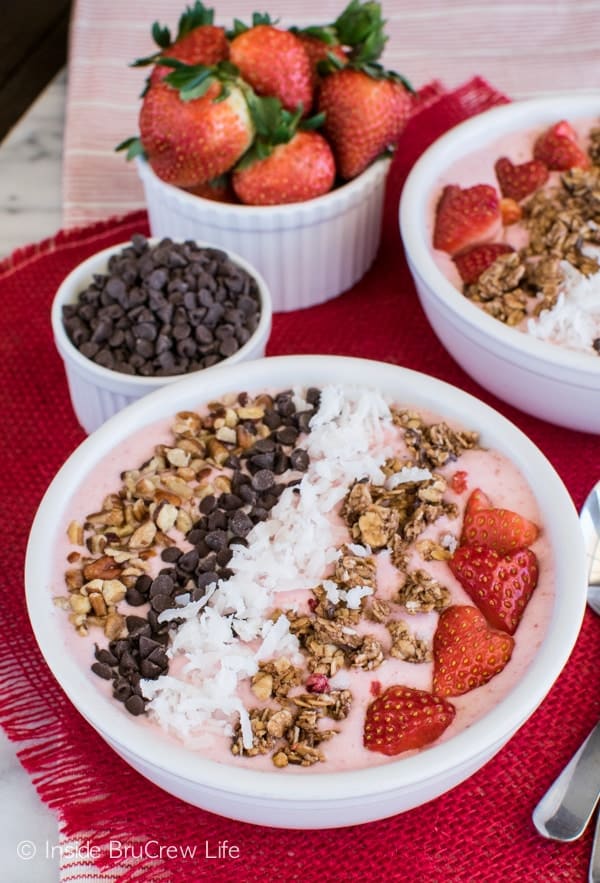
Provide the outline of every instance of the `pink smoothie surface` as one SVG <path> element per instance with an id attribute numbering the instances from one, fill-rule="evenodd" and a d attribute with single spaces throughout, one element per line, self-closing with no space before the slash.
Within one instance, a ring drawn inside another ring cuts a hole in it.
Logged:
<path id="1" fill-rule="evenodd" d="M 460 515 L 455 519 L 442 518 L 429 526 L 419 539 L 429 538 L 437 542 L 447 533 L 460 538 L 463 509 L 471 491 L 479 486 L 495 506 L 509 508 L 536 523 L 541 531 L 532 547 L 540 563 L 539 581 L 516 632 L 514 652 L 505 669 L 486 684 L 466 694 L 449 699 L 456 708 L 456 717 L 439 741 L 446 741 L 473 724 L 502 700 L 521 679 L 543 640 L 552 611 L 555 590 L 552 552 L 535 499 L 525 478 L 510 460 L 492 449 L 467 450 L 455 461 L 437 471 L 449 479 L 458 469 L 467 473 L 467 489 L 459 495 L 449 487 L 443 498 L 458 505 Z M 331 688 L 350 689 L 354 697 L 348 718 L 339 722 L 324 718 L 324 726 L 338 730 L 338 735 L 320 746 L 327 759 L 310 767 L 287 766 L 282 775 L 340 771 L 384 764 L 394 759 L 363 748 L 364 711 L 373 699 L 374 681 L 383 689 L 396 683 L 431 691 L 433 662 L 416 664 L 389 657 L 376 670 L 343 669 L 330 680 Z M 67 555 L 73 549 L 66 536 L 66 527 L 72 519 L 83 523 L 87 514 L 99 510 L 106 495 L 119 489 L 122 470 L 136 468 L 152 456 L 154 445 L 171 443 L 168 419 L 136 433 L 113 449 L 90 475 L 84 477 L 74 497 L 67 502 L 60 517 L 61 529 L 57 537 L 56 554 L 48 590 L 53 595 L 65 595 L 64 576 Z M 224 764 L 273 771 L 271 756 L 235 757 L 230 753 L 230 738 L 223 729 L 236 721 L 215 720 L 214 726 L 200 727 L 191 740 L 158 725 L 151 712 L 135 719 L 140 728 L 140 739 L 146 727 L 163 735 L 167 743 L 172 739 L 188 744 L 202 756 Z M 78 636 L 62 609 L 53 610 L 55 625 L 63 637 L 65 652 L 74 657 L 89 674 L 90 688 L 110 697 L 112 685 L 90 672 L 95 644 L 104 647 L 108 642 L 99 628 L 91 628 L 88 637 Z M 446 561 L 424 561 L 413 547 L 410 551 L 410 569 L 422 568 L 451 591 L 453 604 L 473 604 L 452 574 Z M 377 555 L 377 598 L 392 599 L 398 588 L 399 574 L 385 549 Z M 412 632 L 430 643 L 438 622 L 438 613 L 409 615 L 404 608 L 397 608 L 396 617 L 404 620 Z M 306 610 L 311 591 L 303 588 L 276 593 L 273 606 L 277 608 Z M 389 648 L 391 639 L 383 625 L 362 619 L 357 630 L 366 630 Z M 338 513 L 339 505 L 328 515 L 340 540 L 352 541 Z M 247 706 L 258 705 L 245 680 L 239 684 L 238 694 Z M 169 674 L 184 678 L 185 657 L 180 654 L 171 663 Z M 392 430 L 397 457 L 407 456 L 406 449 L 397 429 Z M 120 612 L 143 615 L 145 608 L 129 608 L 124 603 L 119 606 Z M 161 565 L 158 555 L 151 567 L 156 572 Z M 474 178 L 479 180 L 479 173 L 469 165 Z M 433 423 L 442 418 L 426 415 Z"/>

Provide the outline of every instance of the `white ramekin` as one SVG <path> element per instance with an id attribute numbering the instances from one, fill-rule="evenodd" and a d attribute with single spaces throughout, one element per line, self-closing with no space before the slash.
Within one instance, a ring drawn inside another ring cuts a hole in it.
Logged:
<path id="1" fill-rule="evenodd" d="M 259 270 L 270 288 L 274 312 L 290 311 L 320 304 L 347 290 L 363 276 L 374 261 L 380 241 L 384 192 L 390 159 L 385 157 L 376 161 L 358 177 L 325 195 L 305 202 L 276 206 L 250 206 L 218 202 L 193 195 L 160 180 L 143 158 L 136 158 L 138 172 L 144 187 L 152 236 L 201 239 L 241 255 Z"/>
<path id="2" fill-rule="evenodd" d="M 577 514 L 563 482 L 537 447 L 520 431 L 496 411 L 466 393 L 436 379 L 391 364 L 334 356 L 284 356 L 224 367 L 213 374 L 184 379 L 145 398 L 120 413 L 78 447 L 53 480 L 39 508 L 29 537 L 25 578 L 28 609 L 35 636 L 50 669 L 75 707 L 121 757 L 156 785 L 186 801 L 225 816 L 259 824 L 291 828 L 328 828 L 368 822 L 408 810 L 436 797 L 461 782 L 486 763 L 527 720 L 547 694 L 567 660 L 578 635 L 586 601 L 586 559 Z M 129 715 L 98 687 L 98 680 L 81 661 L 81 652 L 65 640 L 65 613 L 54 606 L 52 577 L 59 533 L 68 521 L 69 500 L 79 486 L 118 444 L 162 419 L 242 389 L 251 393 L 295 386 L 319 386 L 325 383 L 370 387 L 408 406 L 425 409 L 481 433 L 481 443 L 507 456 L 525 476 L 537 502 L 554 556 L 555 596 L 547 630 L 527 668 L 506 696 L 491 710 L 455 736 L 418 753 L 373 768 L 282 777 L 281 772 L 244 769 L 210 761 Z"/>
<path id="3" fill-rule="evenodd" d="M 147 377 L 125 374 L 100 366 L 80 353 L 67 336 L 63 323 L 62 310 L 64 305 L 76 301 L 80 292 L 91 283 L 94 275 L 107 272 L 108 262 L 111 256 L 119 252 L 131 242 L 122 242 L 93 255 L 74 268 L 61 284 L 52 304 L 51 321 L 56 348 L 63 359 L 72 405 L 79 422 L 87 433 L 93 432 L 114 414 L 141 397 L 162 387 L 169 386 L 182 379 L 182 375 L 159 377 Z M 263 356 L 270 335 L 272 320 L 271 296 L 267 284 L 258 271 L 240 256 L 224 248 L 231 260 L 255 278 L 260 296 L 261 312 L 258 326 L 252 336 L 235 354 L 208 368 L 193 372 L 195 376 L 218 370 L 225 364 L 234 364 Z M 214 247 L 208 243 L 197 241 L 198 247 Z M 156 243 L 159 239 L 149 239 L 150 244 Z"/>
<path id="4" fill-rule="evenodd" d="M 431 206 L 440 177 L 451 164 L 505 135 L 548 126 L 562 119 L 593 118 L 600 114 L 600 96 L 588 93 L 557 96 L 512 103 L 486 112 L 456 127 L 436 141 L 415 164 L 404 187 L 400 203 L 400 226 L 407 259 L 422 306 L 433 329 L 444 346 L 471 377 L 500 398 L 530 414 L 571 429 L 600 433 L 600 358 L 566 349 L 535 338 L 505 325 L 484 312 L 462 295 L 443 274 L 433 259 L 431 237 Z"/>

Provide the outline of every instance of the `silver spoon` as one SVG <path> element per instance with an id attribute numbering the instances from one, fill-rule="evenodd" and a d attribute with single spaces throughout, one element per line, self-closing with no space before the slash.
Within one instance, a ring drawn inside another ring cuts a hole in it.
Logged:
<path id="1" fill-rule="evenodd" d="M 548 838 L 564 841 L 572 841 L 582 835 L 589 822 L 600 797 L 600 726 L 599 722 L 533 811 L 533 821 L 538 832 Z M 587 601 L 590 607 L 600 615 L 600 482 L 597 482 L 581 508 L 580 519 L 588 561 L 588 573 L 589 583 Z M 600 883 L 600 842 L 595 842 L 589 880 L 593 883 Z M 597 829 L 596 841 L 600 839 L 600 825 Z"/>

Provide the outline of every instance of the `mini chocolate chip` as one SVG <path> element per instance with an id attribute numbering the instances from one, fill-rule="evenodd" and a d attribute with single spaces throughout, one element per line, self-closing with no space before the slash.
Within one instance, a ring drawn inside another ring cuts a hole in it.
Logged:
<path id="1" fill-rule="evenodd" d="M 131 587 L 127 589 L 125 596 L 125 601 L 130 605 L 135 607 L 143 605 L 147 602 L 147 597 L 141 593 L 134 587 Z"/>
<path id="2" fill-rule="evenodd" d="M 244 537 L 249 533 L 253 526 L 253 522 L 247 514 L 240 510 L 237 510 L 232 516 L 229 521 L 229 529 L 234 535 Z"/>
<path id="3" fill-rule="evenodd" d="M 135 587 L 137 591 L 143 594 L 147 594 L 152 584 L 152 578 L 146 574 L 141 574 L 137 579 L 135 583 Z"/>
<path id="4" fill-rule="evenodd" d="M 144 659 L 140 664 L 140 673 L 143 678 L 151 679 L 155 679 L 159 677 L 162 672 L 161 668 L 152 662 L 148 659 Z"/>
<path id="5" fill-rule="evenodd" d="M 186 538 L 191 545 L 196 546 L 205 538 L 207 531 L 203 529 L 198 528 L 194 528 L 188 533 Z"/>
<path id="6" fill-rule="evenodd" d="M 267 510 L 263 508 L 259 507 L 254 507 L 249 514 L 254 522 L 258 522 L 263 521 L 267 519 L 269 514 Z"/>
<path id="7" fill-rule="evenodd" d="M 111 666 L 107 664 L 99 662 L 92 663 L 91 669 L 96 675 L 104 679 L 109 680 L 113 677 L 113 672 Z"/>
<path id="8" fill-rule="evenodd" d="M 158 665 L 163 669 L 168 669 L 168 658 L 163 648 L 160 646 L 152 651 L 147 658 L 154 663 Z"/>
<path id="9" fill-rule="evenodd" d="M 273 473 L 267 469 L 261 469 L 252 476 L 252 485 L 256 491 L 262 492 L 272 487 L 275 481 Z"/>
<path id="10" fill-rule="evenodd" d="M 162 560 L 168 563 L 174 563 L 178 561 L 182 554 L 181 550 L 175 546 L 170 546 L 162 550 L 161 555 Z"/>
<path id="11" fill-rule="evenodd" d="M 221 549 L 216 556 L 216 561 L 219 566 L 222 567 L 226 566 L 232 558 L 233 553 L 232 548 L 229 547 Z"/>
<path id="12" fill-rule="evenodd" d="M 220 496 L 219 500 L 219 504 L 223 509 L 228 510 L 234 510 L 238 509 L 242 506 L 243 502 L 241 498 L 235 494 L 229 494 L 225 493 Z"/>
<path id="13" fill-rule="evenodd" d="M 138 648 L 140 656 L 142 659 L 150 655 L 156 648 L 160 648 L 160 644 L 153 639 L 144 635 L 142 635 L 139 640 Z"/>
<path id="14" fill-rule="evenodd" d="M 129 651 L 126 651 L 120 658 L 118 667 L 119 673 L 125 677 L 136 671 L 138 667 L 135 659 Z"/>
<path id="15" fill-rule="evenodd" d="M 205 572 L 210 571 L 215 569 L 217 560 L 217 555 L 213 552 L 212 552 L 206 556 L 198 562 L 197 572 Z"/>
<path id="16" fill-rule="evenodd" d="M 250 451 L 251 454 L 258 453 L 264 453 L 273 452 L 276 447 L 276 443 L 273 437 L 268 436 L 263 439 L 257 440 L 253 445 Z"/>
<path id="17" fill-rule="evenodd" d="M 175 586 L 173 579 L 165 573 L 160 573 L 153 581 L 149 593 L 151 599 L 158 595 L 170 595 Z"/>
<path id="18" fill-rule="evenodd" d="M 215 551 L 218 551 L 224 547 L 227 543 L 227 533 L 223 530 L 213 530 L 207 534 L 205 541 L 209 548 Z"/>
<path id="19" fill-rule="evenodd" d="M 255 505 L 257 498 L 257 494 L 256 490 L 249 485 L 244 485 L 239 488 L 239 495 L 244 502 L 251 505 Z"/>
<path id="20" fill-rule="evenodd" d="M 297 448 L 290 453 L 290 462 L 291 468 L 300 471 L 307 471 L 309 464 L 309 456 L 306 450 L 301 448 Z"/>
<path id="21" fill-rule="evenodd" d="M 138 716 L 144 713 L 145 707 L 145 703 L 142 697 L 138 695 L 133 695 L 124 701 L 125 707 L 129 713 L 135 716 Z"/>
<path id="22" fill-rule="evenodd" d="M 282 421 L 280 415 L 274 410 L 267 410 L 263 417 L 263 421 L 269 429 L 273 430 L 281 426 Z"/>
<path id="23" fill-rule="evenodd" d="M 213 495 L 208 495 L 202 499 L 199 505 L 200 512 L 206 515 L 211 513 L 215 509 L 217 504 L 216 497 Z"/>
<path id="24" fill-rule="evenodd" d="M 116 666 L 118 661 L 117 657 L 108 650 L 104 648 L 98 648 L 96 645 L 96 649 L 94 654 L 97 661 L 106 665 L 112 666 Z"/>
<path id="25" fill-rule="evenodd" d="M 208 516 L 208 523 L 207 525 L 210 531 L 223 530 L 227 528 L 227 514 L 220 509 L 215 511 Z"/>
<path id="26" fill-rule="evenodd" d="M 215 571 L 208 571 L 198 575 L 196 580 L 198 588 L 205 588 L 209 585 L 217 582 L 219 577 Z"/>
<path id="27" fill-rule="evenodd" d="M 177 563 L 178 567 L 187 572 L 192 572 L 196 568 L 199 559 L 199 555 L 196 549 L 192 549 L 180 557 Z"/>
<path id="28" fill-rule="evenodd" d="M 137 637 L 143 634 L 150 636 L 151 628 L 146 618 L 133 615 L 128 615 L 125 620 L 129 635 L 133 637 Z"/>
<path id="29" fill-rule="evenodd" d="M 298 432 L 294 426 L 283 426 L 274 434 L 278 442 L 284 445 L 294 445 L 298 437 Z"/>
<path id="30" fill-rule="evenodd" d="M 113 684 L 113 695 L 118 701 L 125 702 L 133 694 L 133 689 L 130 683 L 124 678 L 120 676 Z"/>
<path id="31" fill-rule="evenodd" d="M 165 610 L 170 609 L 173 605 L 172 599 L 169 595 L 161 594 L 157 594 L 151 598 L 151 606 L 153 610 L 157 613 L 161 613 Z"/>

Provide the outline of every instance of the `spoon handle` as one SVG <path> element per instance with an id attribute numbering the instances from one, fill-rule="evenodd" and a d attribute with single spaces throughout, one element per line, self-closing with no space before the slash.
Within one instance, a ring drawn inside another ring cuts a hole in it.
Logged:
<path id="1" fill-rule="evenodd" d="M 540 801 L 533 812 L 533 821 L 539 833 L 548 838 L 563 841 L 571 841 L 577 839 L 584 832 L 600 796 L 600 721 L 565 768 Z M 600 854 L 598 860 L 600 865 Z"/>
<path id="2" fill-rule="evenodd" d="M 596 821 L 596 825 L 589 868 L 588 883 L 600 883 L 600 815 L 598 815 Z"/>

